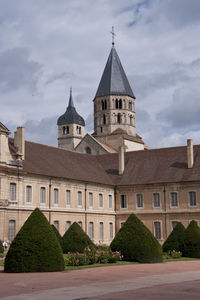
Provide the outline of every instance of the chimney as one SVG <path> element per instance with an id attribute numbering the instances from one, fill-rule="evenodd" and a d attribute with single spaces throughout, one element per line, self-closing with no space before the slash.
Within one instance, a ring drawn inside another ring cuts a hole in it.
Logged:
<path id="1" fill-rule="evenodd" d="M 194 163 L 194 159 L 193 148 L 193 141 L 192 139 L 188 139 L 187 142 L 187 158 L 188 168 L 192 168 Z"/>
<path id="2" fill-rule="evenodd" d="M 22 160 L 26 159 L 25 158 L 25 140 L 24 127 L 17 127 L 17 131 L 15 132 L 14 133 L 14 145 L 17 149 L 18 155 L 20 155 Z"/>
<path id="3" fill-rule="evenodd" d="M 119 160 L 119 175 L 122 175 L 124 173 L 125 165 L 125 154 L 124 156 L 125 150 L 125 146 L 123 145 L 119 147 L 119 152 L 118 156 Z"/>

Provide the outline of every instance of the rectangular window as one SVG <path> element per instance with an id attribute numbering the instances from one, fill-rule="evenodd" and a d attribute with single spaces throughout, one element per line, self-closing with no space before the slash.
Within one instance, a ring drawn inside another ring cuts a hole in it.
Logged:
<path id="1" fill-rule="evenodd" d="M 196 192 L 192 191 L 190 191 L 189 194 L 189 205 L 192 206 L 196 206 L 197 205 L 196 198 Z"/>
<path id="2" fill-rule="evenodd" d="M 31 203 L 32 201 L 32 187 L 30 186 L 26 186 L 26 203 Z"/>
<path id="3" fill-rule="evenodd" d="M 90 239 L 93 239 L 94 237 L 94 223 L 93 222 L 89 222 L 89 235 Z"/>
<path id="4" fill-rule="evenodd" d="M 160 194 L 158 193 L 153 193 L 153 207 L 156 208 L 160 208 Z"/>
<path id="5" fill-rule="evenodd" d="M 103 208 L 103 195 L 101 194 L 99 194 L 99 208 Z"/>
<path id="6" fill-rule="evenodd" d="M 82 207 L 82 192 L 80 191 L 79 190 L 77 195 L 79 195 L 77 197 L 79 198 L 77 200 L 79 208 L 80 207 Z"/>
<path id="7" fill-rule="evenodd" d="M 67 231 L 71 225 L 71 221 L 66 221 L 66 229 L 65 227 L 66 231 Z"/>
<path id="8" fill-rule="evenodd" d="M 66 206 L 70 207 L 71 203 L 71 195 L 70 190 L 66 190 Z"/>
<path id="9" fill-rule="evenodd" d="M 102 241 L 103 241 L 103 237 L 104 233 L 103 228 L 103 222 L 100 222 L 99 225 L 99 240 Z"/>
<path id="10" fill-rule="evenodd" d="M 13 240 L 15 236 L 15 232 L 16 222 L 15 220 L 9 220 L 9 224 L 8 237 L 9 241 L 12 241 Z"/>
<path id="11" fill-rule="evenodd" d="M 172 227 L 172 231 L 174 229 L 179 222 L 177 221 L 172 221 L 171 223 Z"/>
<path id="12" fill-rule="evenodd" d="M 112 209 L 112 195 L 108 195 L 108 208 L 111 209 Z"/>
<path id="13" fill-rule="evenodd" d="M 15 202 L 16 200 L 16 184 L 14 183 L 10 183 L 10 200 L 11 202 Z"/>
<path id="14" fill-rule="evenodd" d="M 58 190 L 59 189 L 55 188 L 53 194 L 53 203 L 54 205 L 58 205 Z"/>
<path id="15" fill-rule="evenodd" d="M 161 222 L 159 221 L 155 221 L 154 224 L 154 233 L 155 237 L 159 240 L 161 240 Z"/>
<path id="16" fill-rule="evenodd" d="M 82 221 L 78 221 L 79 226 L 82 228 Z"/>
<path id="17" fill-rule="evenodd" d="M 46 200 L 46 188 L 45 187 L 41 187 L 40 190 L 40 204 L 45 204 Z"/>
<path id="18" fill-rule="evenodd" d="M 57 220 L 55 220 L 54 223 L 55 228 L 59 231 L 59 221 Z"/>
<path id="19" fill-rule="evenodd" d="M 178 207 L 178 201 L 177 192 L 172 192 L 170 193 L 171 201 L 171 207 Z"/>
<path id="20" fill-rule="evenodd" d="M 90 192 L 89 195 L 89 208 L 92 208 L 93 206 L 93 193 Z"/>
<path id="21" fill-rule="evenodd" d="M 143 195 L 141 194 L 137 194 L 136 197 L 136 207 L 139 208 L 143 208 Z"/>
<path id="22" fill-rule="evenodd" d="M 126 195 L 120 195 L 120 200 L 121 208 L 127 208 L 127 204 Z"/>
<path id="23" fill-rule="evenodd" d="M 109 230 L 110 240 L 114 239 L 113 238 L 113 223 L 110 222 L 109 225 Z"/>

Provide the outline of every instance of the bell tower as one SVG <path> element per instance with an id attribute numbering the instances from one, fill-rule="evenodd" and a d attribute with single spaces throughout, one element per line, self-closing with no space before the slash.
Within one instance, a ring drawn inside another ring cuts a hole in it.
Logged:
<path id="1" fill-rule="evenodd" d="M 57 121 L 58 129 L 58 147 L 64 149 L 74 151 L 75 148 L 79 143 L 82 139 L 84 135 L 84 131 L 85 123 L 84 119 L 77 113 L 75 108 L 74 106 L 72 94 L 72 89 L 70 89 L 70 94 L 68 106 L 65 113 L 59 117 Z"/>

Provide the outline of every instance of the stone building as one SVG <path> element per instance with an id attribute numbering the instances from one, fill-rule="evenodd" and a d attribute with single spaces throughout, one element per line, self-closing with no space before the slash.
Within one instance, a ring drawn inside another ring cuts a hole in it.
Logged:
<path id="1" fill-rule="evenodd" d="M 13 138 L 9 137 L 10 132 L 6 126 L 0 123 L 0 240 L 11 241 L 35 207 L 39 207 L 50 222 L 55 225 L 62 235 L 69 227 L 72 222 L 76 221 L 95 242 L 109 244 L 130 213 L 135 213 L 154 234 L 161 243 L 169 234 L 179 220 L 186 226 L 194 219 L 199 222 L 200 216 L 200 204 L 199 200 L 200 188 L 200 145 L 193 146 L 192 141 L 188 139 L 188 146 L 146 150 L 143 141 L 136 133 L 135 120 L 135 98 L 116 51 L 114 47 L 112 48 L 94 100 L 94 133 L 84 135 L 85 122 L 74 107 L 71 90 L 67 111 L 57 120 L 58 130 L 58 148 L 31 142 L 25 141 L 24 127 L 18 127 Z"/>

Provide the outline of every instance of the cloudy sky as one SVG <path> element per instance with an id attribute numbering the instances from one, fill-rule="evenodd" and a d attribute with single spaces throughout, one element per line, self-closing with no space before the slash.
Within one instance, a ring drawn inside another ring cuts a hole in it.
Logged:
<path id="1" fill-rule="evenodd" d="M 56 123 L 58 116 L 64 113 L 68 102 L 70 85 L 73 89 L 73 95 L 76 108 L 86 121 L 86 132 L 92 132 L 93 126 L 93 100 L 108 56 L 111 48 L 111 28 L 114 24 L 117 36 L 115 43 L 117 51 L 136 97 L 136 125 L 137 133 L 141 135 L 146 144 L 153 148 L 180 145 L 186 145 L 186 138 L 193 138 L 196 144 L 200 144 L 200 0 L 194 0 L 56 0 L 0 0 L 0 120 L 12 131 L 18 126 L 26 126 L 26 139 L 51 145 L 57 145 L 57 128 Z"/>

